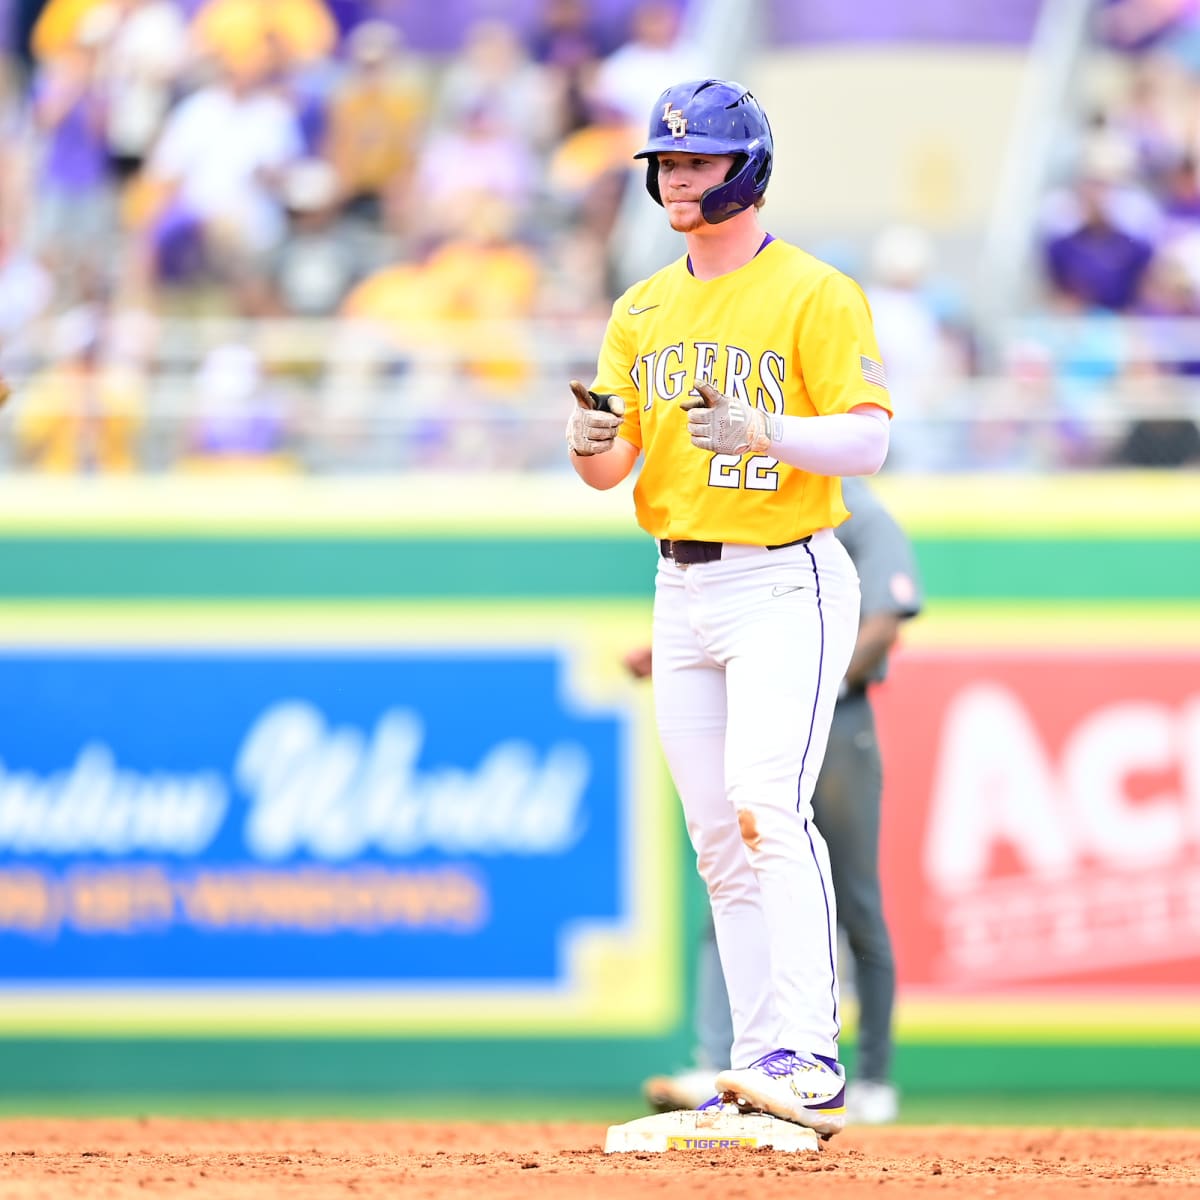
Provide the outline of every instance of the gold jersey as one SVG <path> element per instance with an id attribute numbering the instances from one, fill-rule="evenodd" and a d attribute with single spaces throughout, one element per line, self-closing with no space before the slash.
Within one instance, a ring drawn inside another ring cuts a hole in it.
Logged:
<path id="1" fill-rule="evenodd" d="M 631 287 L 613 305 L 592 390 L 618 394 L 625 400 L 626 412 L 620 435 L 644 452 L 634 494 L 637 522 L 655 538 L 778 545 L 842 523 L 847 517 L 839 478 L 810 474 L 763 454 L 716 454 L 693 447 L 681 405 L 697 378 L 709 378 L 722 393 L 739 395 L 771 414 L 799 417 L 844 413 L 864 403 L 892 410 L 868 304 L 860 287 L 849 277 L 794 246 L 773 239 L 746 265 L 713 280 L 700 281 L 689 272 L 686 256 Z"/>

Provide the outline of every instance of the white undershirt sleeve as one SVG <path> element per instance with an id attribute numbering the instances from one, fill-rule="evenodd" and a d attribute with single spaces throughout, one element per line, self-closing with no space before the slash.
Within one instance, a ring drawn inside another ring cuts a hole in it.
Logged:
<path id="1" fill-rule="evenodd" d="M 884 408 L 868 405 L 846 413 L 807 417 L 768 416 L 769 449 L 765 451 L 785 464 L 819 475 L 838 476 L 874 475 L 882 466 L 887 456 L 890 434 L 890 417 Z"/>

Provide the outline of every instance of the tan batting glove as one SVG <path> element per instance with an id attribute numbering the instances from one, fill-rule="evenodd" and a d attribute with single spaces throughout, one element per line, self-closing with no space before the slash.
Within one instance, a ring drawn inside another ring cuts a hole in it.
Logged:
<path id="1" fill-rule="evenodd" d="M 580 456 L 590 456 L 611 450 L 624 415 L 624 403 L 618 395 L 592 393 L 579 380 L 571 380 L 570 386 L 577 403 L 568 420 L 565 439 L 571 451 Z"/>
<path id="2" fill-rule="evenodd" d="M 11 396 L 11 388 L 7 381 L 0 375 L 0 407 L 2 407 Z"/>
<path id="3" fill-rule="evenodd" d="M 681 408 L 688 412 L 688 431 L 693 445 L 703 450 L 724 454 L 762 453 L 770 449 L 772 427 L 769 415 L 740 398 L 727 396 L 716 390 L 708 380 L 697 379 L 691 392 L 681 403 Z"/>

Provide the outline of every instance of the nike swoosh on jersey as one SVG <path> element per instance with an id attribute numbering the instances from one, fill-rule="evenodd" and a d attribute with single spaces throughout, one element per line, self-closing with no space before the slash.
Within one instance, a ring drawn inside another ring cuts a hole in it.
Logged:
<path id="1" fill-rule="evenodd" d="M 775 586 L 772 590 L 772 597 L 780 597 L 801 590 L 805 590 L 804 584 L 795 586 Z"/>
<path id="2" fill-rule="evenodd" d="M 636 316 L 656 308 L 660 306 L 657 304 L 641 307 L 637 307 L 633 305 L 629 306 L 628 311 L 629 315 Z"/>

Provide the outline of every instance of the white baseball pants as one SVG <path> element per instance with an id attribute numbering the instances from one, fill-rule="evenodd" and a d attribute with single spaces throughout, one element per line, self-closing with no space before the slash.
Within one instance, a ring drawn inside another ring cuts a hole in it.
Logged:
<path id="1" fill-rule="evenodd" d="M 836 909 L 826 846 L 812 819 L 811 799 L 823 758 L 837 694 L 858 634 L 859 580 L 849 556 L 831 530 L 821 530 L 805 544 L 776 549 L 727 544 L 719 561 L 682 566 L 660 557 L 654 604 L 653 681 L 659 738 L 682 805 L 699 872 L 707 885 L 734 1028 L 732 1067 L 738 1070 L 778 1047 L 836 1058 L 840 1021 L 836 958 Z"/>

